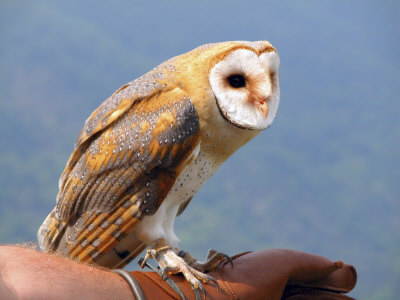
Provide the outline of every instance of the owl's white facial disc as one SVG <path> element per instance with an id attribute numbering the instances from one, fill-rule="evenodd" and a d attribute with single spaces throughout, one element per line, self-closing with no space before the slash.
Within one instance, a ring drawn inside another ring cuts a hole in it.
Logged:
<path id="1" fill-rule="evenodd" d="M 261 130 L 270 126 L 274 119 L 278 108 L 280 92 L 279 87 L 278 71 L 279 65 L 279 57 L 277 53 L 272 51 L 263 53 L 259 56 L 254 52 L 246 49 L 240 49 L 233 52 L 213 67 L 210 73 L 209 80 L 217 102 L 218 107 L 223 117 L 233 124 L 241 128 L 257 130 Z"/>

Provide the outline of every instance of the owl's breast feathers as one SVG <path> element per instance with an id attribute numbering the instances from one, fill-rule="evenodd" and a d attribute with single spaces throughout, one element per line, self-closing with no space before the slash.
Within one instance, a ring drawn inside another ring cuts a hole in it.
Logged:
<path id="1" fill-rule="evenodd" d="M 81 261 L 95 261 L 110 250 L 129 233 L 144 216 L 154 214 L 170 190 L 179 174 L 189 162 L 190 155 L 200 141 L 199 117 L 191 99 L 179 88 L 170 88 L 161 82 L 163 75 L 157 69 L 120 89 L 94 112 L 87 121 L 77 140 L 76 147 L 60 179 L 60 189 L 57 199 L 57 206 L 44 222 L 38 233 L 40 247 L 46 251 L 57 251 L 68 255 Z"/>

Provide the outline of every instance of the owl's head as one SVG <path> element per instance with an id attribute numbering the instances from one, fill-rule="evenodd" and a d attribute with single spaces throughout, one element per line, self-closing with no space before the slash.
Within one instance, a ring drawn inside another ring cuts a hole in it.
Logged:
<path id="1" fill-rule="evenodd" d="M 278 108 L 280 95 L 278 74 L 279 64 L 279 56 L 275 48 L 271 46 L 268 42 L 235 42 L 237 46 L 219 56 L 222 58 L 212 66 L 209 76 L 209 81 L 220 113 L 225 120 L 234 125 L 241 128 L 253 130 L 262 130 L 269 127 L 272 123 L 275 117 Z"/>

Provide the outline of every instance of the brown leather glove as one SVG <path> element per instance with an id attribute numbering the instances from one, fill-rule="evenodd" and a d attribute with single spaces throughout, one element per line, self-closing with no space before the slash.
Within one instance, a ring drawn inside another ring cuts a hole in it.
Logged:
<path id="1" fill-rule="evenodd" d="M 249 252 L 233 256 L 233 269 L 229 263 L 220 264 L 218 268 L 210 273 L 219 283 L 219 290 L 211 284 L 204 284 L 207 294 L 206 299 L 288 299 L 292 300 L 309 299 L 354 299 L 343 294 L 352 290 L 355 286 L 357 277 L 355 268 L 350 265 L 346 265 L 341 262 L 333 262 L 324 257 L 292 250 L 273 249 L 254 252 Z M 145 272 L 135 271 L 131 273 L 139 283 L 147 299 L 181 299 L 174 290 L 155 272 Z M 182 276 L 177 275 L 172 277 L 187 299 L 195 299 L 194 292 Z"/>

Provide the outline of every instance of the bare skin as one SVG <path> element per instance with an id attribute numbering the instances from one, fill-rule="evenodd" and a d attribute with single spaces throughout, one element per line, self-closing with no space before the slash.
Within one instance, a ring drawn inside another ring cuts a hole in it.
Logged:
<path id="1" fill-rule="evenodd" d="M 63 258 L 52 255 L 45 254 L 31 249 L 13 246 L 0 246 L 0 299 L 7 299 L 11 300 L 18 299 L 66 299 L 133 299 L 132 293 L 129 286 L 126 282 L 120 275 L 94 267 L 76 263 Z"/>

